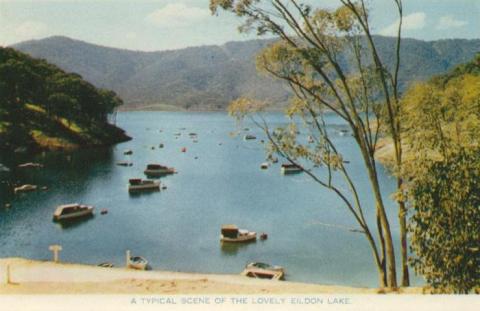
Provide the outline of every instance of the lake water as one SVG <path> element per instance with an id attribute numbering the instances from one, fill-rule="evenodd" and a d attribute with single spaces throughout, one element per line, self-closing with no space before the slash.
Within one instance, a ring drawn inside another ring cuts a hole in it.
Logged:
<path id="1" fill-rule="evenodd" d="M 377 275 L 368 243 L 362 234 L 351 232 L 347 228 L 357 228 L 349 212 L 332 192 L 322 188 L 305 174 L 282 176 L 279 171 L 282 160 L 265 170 L 260 170 L 260 164 L 265 161 L 264 147 L 260 142 L 262 134 L 254 125 L 246 123 L 241 126 L 251 128 L 248 133 L 257 135 L 258 140 L 244 141 L 242 135 L 233 137 L 229 134 L 237 128 L 235 123 L 226 113 L 194 113 L 126 112 L 117 115 L 117 124 L 126 130 L 133 140 L 107 149 L 88 149 L 71 153 L 58 152 L 28 156 L 0 155 L 0 162 L 12 169 L 9 173 L 0 173 L 0 257 L 18 256 L 37 259 L 51 259 L 49 244 L 60 244 L 64 247 L 59 257 L 64 261 L 92 264 L 109 261 L 118 266 L 124 265 L 126 249 L 148 259 L 153 269 L 205 273 L 240 273 L 245 265 L 252 261 L 261 261 L 285 266 L 288 280 L 316 283 L 361 286 L 378 286 Z M 369 210 L 374 207 L 360 157 L 353 140 L 349 135 L 341 136 L 334 128 L 343 124 L 334 116 L 328 116 L 327 121 L 331 127 L 334 139 L 344 153 L 353 178 L 360 183 L 360 195 Z M 178 173 L 160 179 L 167 189 L 155 193 L 133 196 L 127 193 L 128 178 L 143 177 L 143 170 L 148 163 L 159 163 L 175 167 Z M 90 204 L 96 207 L 96 217 L 65 227 L 51 221 L 56 205 L 72 202 Z M 244 245 L 222 247 L 219 241 L 220 227 L 228 222 L 250 230 L 269 233 L 267 240 Z M 14 196 L 8 183 L 29 183 L 48 187 L 49 191 L 39 191 Z M 399 261 L 397 212 L 394 203 L 387 201 Z M 395 181 L 380 167 L 382 190 L 388 200 L 389 193 L 395 188 Z M 15 170 L 16 164 L 27 161 L 43 162 L 45 168 L 37 170 Z M 267 117 L 274 124 L 281 124 L 284 120 L 281 114 L 271 114 Z M 132 167 L 119 167 L 114 164 L 122 160 L 133 161 Z M 190 131 L 198 134 L 198 144 L 189 137 Z M 127 157 L 123 153 L 125 149 L 133 149 L 133 155 Z M 108 209 L 108 215 L 99 215 L 102 208 Z M 2 208 L 6 202 L 13 204 L 10 209 Z M 368 218 L 374 211 L 367 211 Z M 165 148 L 157 148 L 161 142 Z"/>

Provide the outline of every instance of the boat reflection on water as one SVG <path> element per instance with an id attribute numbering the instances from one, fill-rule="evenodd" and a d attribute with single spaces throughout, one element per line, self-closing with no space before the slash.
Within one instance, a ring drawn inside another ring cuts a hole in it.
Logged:
<path id="1" fill-rule="evenodd" d="M 79 226 L 95 218 L 95 215 L 91 214 L 75 218 L 58 221 L 54 222 L 63 230 L 70 230 Z"/>
<path id="2" fill-rule="evenodd" d="M 145 191 L 141 191 L 129 192 L 128 193 L 130 199 L 138 199 L 142 197 L 145 197 L 150 196 L 156 193 L 160 192 L 160 189 L 156 189 L 156 190 Z"/>
<path id="3" fill-rule="evenodd" d="M 248 251 L 247 250 L 250 245 L 255 245 L 257 241 L 252 241 L 248 243 L 220 243 L 221 247 L 221 251 L 222 255 L 227 256 L 235 256 L 240 252 Z"/>

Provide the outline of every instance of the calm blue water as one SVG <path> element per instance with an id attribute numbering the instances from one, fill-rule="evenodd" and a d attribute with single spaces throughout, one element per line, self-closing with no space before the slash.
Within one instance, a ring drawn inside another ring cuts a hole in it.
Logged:
<path id="1" fill-rule="evenodd" d="M 333 193 L 320 187 L 306 175 L 284 176 L 280 174 L 280 162 L 265 170 L 258 168 L 265 158 L 260 132 L 253 124 L 242 124 L 260 139 L 245 142 L 242 135 L 234 137 L 228 134 L 236 129 L 235 122 L 224 113 L 187 113 L 130 112 L 118 114 L 117 123 L 135 139 L 108 149 L 89 149 L 72 153 L 52 153 L 29 156 L 0 155 L 0 162 L 11 168 L 24 161 L 37 161 L 45 164 L 45 169 L 22 171 L 14 169 L 9 173 L 0 173 L 0 257 L 19 256 L 38 259 L 50 259 L 49 244 L 62 244 L 61 260 L 91 264 L 107 261 L 123 266 L 126 249 L 130 249 L 133 254 L 147 257 L 153 269 L 194 272 L 239 273 L 249 261 L 262 261 L 285 266 L 288 280 L 317 283 L 362 286 L 377 286 L 377 275 L 369 246 L 362 234 L 351 232 L 341 227 L 356 228 L 353 218 Z M 175 167 L 179 173 L 160 179 L 168 189 L 155 193 L 131 197 L 127 191 L 128 178 L 143 177 L 143 170 L 148 163 L 160 163 Z M 353 178 L 362 185 L 359 187 L 362 200 L 369 209 L 374 208 L 358 151 L 351 137 L 336 135 L 334 139 L 344 152 Z M 57 204 L 79 202 L 96 206 L 97 212 L 94 218 L 64 228 L 50 220 Z M 233 223 L 243 228 L 270 234 L 268 240 L 234 247 L 221 247 L 219 240 L 220 226 L 226 223 Z M 41 191 L 14 196 L 6 182 L 29 183 L 50 187 L 48 191 Z M 380 168 L 382 189 L 386 198 L 394 188 L 394 181 Z M 398 243 L 398 229 L 395 205 L 389 201 L 393 233 Z M 281 114 L 271 114 L 268 119 L 274 124 L 281 124 L 284 120 Z M 131 167 L 118 167 L 115 162 L 127 159 L 135 164 Z M 334 127 L 342 123 L 331 115 L 327 121 Z M 198 134 L 198 143 L 194 143 L 188 135 L 191 131 Z M 123 156 L 124 149 L 133 149 L 132 156 Z M 99 215 L 102 208 L 109 209 L 108 215 Z M 9 210 L 2 207 L 7 201 L 13 205 Z M 187 153 L 180 152 L 181 147 L 187 147 Z M 160 143 L 166 146 L 162 149 L 157 148 Z"/>

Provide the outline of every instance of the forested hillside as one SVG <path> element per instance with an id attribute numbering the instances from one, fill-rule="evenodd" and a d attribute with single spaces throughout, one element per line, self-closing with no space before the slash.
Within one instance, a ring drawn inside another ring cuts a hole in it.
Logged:
<path id="1" fill-rule="evenodd" d="M 44 58 L 69 72 L 75 72 L 98 87 L 111 89 L 118 93 L 125 101 L 123 109 L 223 110 L 232 99 L 242 96 L 271 101 L 280 106 L 289 99 L 289 89 L 277 81 L 257 74 L 255 66 L 255 55 L 271 41 L 267 40 L 259 40 L 227 43 L 221 46 L 205 46 L 158 52 L 142 52 L 103 47 L 63 37 L 52 37 L 46 39 L 26 42 L 16 45 L 18 49 L 35 57 Z M 411 82 L 426 79 L 449 70 L 459 63 L 468 62 L 480 49 L 480 40 L 445 40 L 429 42 L 411 39 L 403 39 L 402 64 L 400 72 L 400 84 L 402 91 Z M 393 63 L 395 42 L 392 38 L 375 37 L 385 64 Z"/>
<path id="2" fill-rule="evenodd" d="M 10 48 L 0 48 L 0 149 L 18 150 L 37 149 L 66 149 L 80 146 L 101 145 L 110 144 L 129 139 L 122 130 L 107 123 L 108 114 L 122 104 L 122 100 L 112 91 L 97 88 L 84 80 L 77 74 L 67 73 L 43 60 L 36 59 Z"/>

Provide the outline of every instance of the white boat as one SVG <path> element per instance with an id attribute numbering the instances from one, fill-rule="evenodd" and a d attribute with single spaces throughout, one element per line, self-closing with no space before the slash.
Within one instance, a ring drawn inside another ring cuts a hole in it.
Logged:
<path id="1" fill-rule="evenodd" d="M 18 165 L 18 168 L 43 168 L 43 165 L 39 163 L 27 162 L 29 163 L 25 163 Z"/>
<path id="2" fill-rule="evenodd" d="M 129 183 L 128 190 L 129 192 L 150 191 L 156 191 L 160 190 L 160 182 L 158 181 L 148 180 L 144 180 L 139 178 L 137 179 L 129 179 Z"/>
<path id="3" fill-rule="evenodd" d="M 74 204 L 67 204 L 58 206 L 55 211 L 53 215 L 53 219 L 54 221 L 58 221 L 76 218 L 92 215 L 93 215 L 94 208 L 93 206 L 85 205 L 81 205 L 77 203 L 72 203 Z"/>
<path id="4" fill-rule="evenodd" d="M 236 225 L 232 225 L 231 224 L 227 225 L 223 225 L 221 229 L 221 233 L 220 240 L 222 242 L 227 242 L 238 243 L 255 241 L 257 236 L 256 232 L 252 232 L 244 229 L 239 229 Z"/>
<path id="5" fill-rule="evenodd" d="M 287 174 L 291 174 L 300 173 L 302 172 L 302 168 L 294 164 L 282 164 L 281 167 L 281 173 L 285 175 Z"/>
<path id="6" fill-rule="evenodd" d="M 159 164 L 148 164 L 144 172 L 145 175 L 150 176 L 157 177 L 170 174 L 174 174 L 175 173 L 175 169 L 171 167 L 167 167 Z"/>
<path id="7" fill-rule="evenodd" d="M 267 162 L 265 162 L 261 164 L 260 168 L 263 169 L 268 169 L 269 165 L 269 163 Z"/>
<path id="8" fill-rule="evenodd" d="M 0 163 L 0 172 L 9 172 L 10 170 L 9 168 Z"/>
<path id="9" fill-rule="evenodd" d="M 28 192 L 37 190 L 37 185 L 25 184 L 24 185 L 17 187 L 14 188 L 14 192 L 15 194 L 21 192 Z"/>
<path id="10" fill-rule="evenodd" d="M 248 264 L 242 272 L 241 275 L 254 278 L 266 279 L 275 280 L 279 280 L 283 279 L 285 272 L 283 267 L 279 266 L 272 266 L 268 264 L 260 262 L 254 262 Z"/>
<path id="11" fill-rule="evenodd" d="M 131 268 L 139 270 L 146 270 L 148 263 L 148 261 L 144 258 L 140 256 L 131 256 L 128 261 L 128 267 Z"/>

